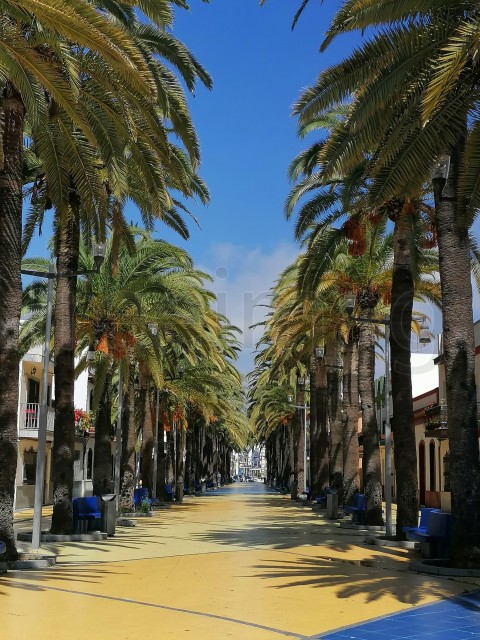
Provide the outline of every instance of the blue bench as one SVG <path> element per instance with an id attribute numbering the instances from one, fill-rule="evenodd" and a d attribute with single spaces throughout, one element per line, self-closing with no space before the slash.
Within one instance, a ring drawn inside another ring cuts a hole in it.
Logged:
<path id="1" fill-rule="evenodd" d="M 165 485 L 165 500 L 168 501 L 173 501 L 173 494 L 174 496 L 172 485 L 168 483 L 168 484 Z"/>
<path id="2" fill-rule="evenodd" d="M 326 507 L 327 499 L 327 495 L 331 492 L 332 488 L 328 486 L 324 488 L 323 493 L 322 495 L 315 497 L 314 502 L 318 505 L 322 507 Z"/>
<path id="3" fill-rule="evenodd" d="M 429 514 L 433 511 L 438 509 L 426 507 L 420 508 L 420 520 L 418 526 L 414 527 L 403 527 L 402 530 L 404 533 L 415 532 L 427 532 L 428 520 Z"/>
<path id="4" fill-rule="evenodd" d="M 428 515 L 427 526 L 425 531 L 418 529 L 406 532 L 407 539 L 420 543 L 420 550 L 421 556 L 425 558 L 446 557 L 448 554 L 450 544 L 451 526 L 451 515 L 442 511 L 433 509 Z"/>
<path id="5" fill-rule="evenodd" d="M 351 506 L 344 506 L 344 512 L 347 513 L 352 514 L 352 522 L 356 524 L 363 524 L 365 520 L 366 505 L 365 498 L 365 494 L 357 493 L 354 497 L 354 504 Z"/>
<path id="6" fill-rule="evenodd" d="M 147 501 L 149 499 L 148 494 L 148 489 L 146 488 L 136 488 L 138 489 L 134 489 L 134 504 L 135 508 L 138 508 L 146 498 Z"/>
<path id="7" fill-rule="evenodd" d="M 74 498 L 72 502 L 73 512 L 73 522 L 74 532 L 78 532 L 80 523 L 86 523 L 85 527 L 82 527 L 82 529 L 88 530 L 90 524 L 93 523 L 101 518 L 101 504 L 99 496 L 90 496 L 84 497 Z M 95 523 L 99 525 L 101 523 Z"/>

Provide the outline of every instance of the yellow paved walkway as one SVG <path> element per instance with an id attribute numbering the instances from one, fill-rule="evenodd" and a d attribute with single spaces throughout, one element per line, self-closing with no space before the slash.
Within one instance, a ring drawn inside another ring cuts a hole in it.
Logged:
<path id="1" fill-rule="evenodd" d="M 407 571 L 409 555 L 405 550 L 364 546 L 362 537 L 354 536 L 305 507 L 294 504 L 286 497 L 266 492 L 262 485 L 235 485 L 228 495 L 211 494 L 186 500 L 185 504 L 161 511 L 151 519 L 138 519 L 136 528 L 118 528 L 115 537 L 103 542 L 47 545 L 59 554 L 57 568 L 42 571 L 12 572 L 0 577 L 0 637 L 6 640 L 64 640 L 108 640 L 193 639 L 197 640 L 306 638 L 340 627 L 422 604 L 478 587 L 473 579 L 450 580 L 412 574 Z M 31 528 L 30 513 L 17 514 L 18 528 Z"/>

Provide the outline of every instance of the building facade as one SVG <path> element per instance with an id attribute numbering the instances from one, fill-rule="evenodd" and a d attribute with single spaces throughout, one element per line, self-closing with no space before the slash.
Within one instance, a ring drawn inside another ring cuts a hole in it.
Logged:
<path id="1" fill-rule="evenodd" d="M 15 498 L 15 509 L 32 507 L 34 503 L 40 405 L 42 395 L 43 359 L 43 346 L 38 346 L 30 349 L 28 353 L 22 358 L 19 369 L 19 395 L 17 428 L 18 436 L 18 453 Z M 90 428 L 86 431 L 82 429 L 76 429 L 74 460 L 74 496 L 81 496 L 91 494 L 92 484 L 94 446 L 94 430 Z M 52 477 L 52 454 L 55 411 L 54 369 L 52 359 L 49 364 L 47 398 L 47 431 L 45 465 L 45 476 L 43 496 L 45 505 L 51 503 L 53 490 Z M 87 414 L 90 412 L 93 386 L 93 379 L 86 370 L 80 374 L 75 383 L 75 408 Z"/>

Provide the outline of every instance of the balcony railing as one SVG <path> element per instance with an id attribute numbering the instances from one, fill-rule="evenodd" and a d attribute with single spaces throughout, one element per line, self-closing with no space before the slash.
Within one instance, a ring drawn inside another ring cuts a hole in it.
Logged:
<path id="1" fill-rule="evenodd" d="M 435 437 L 441 439 L 448 438 L 448 417 L 446 404 L 442 403 L 426 407 L 424 411 L 425 425 L 425 437 Z"/>
<path id="2" fill-rule="evenodd" d="M 38 403 L 21 403 L 20 407 L 19 424 L 19 430 L 31 431 L 38 430 L 39 426 L 40 406 Z M 53 432 L 54 428 L 54 417 L 55 413 L 53 408 L 48 407 L 47 412 L 47 431 Z"/>

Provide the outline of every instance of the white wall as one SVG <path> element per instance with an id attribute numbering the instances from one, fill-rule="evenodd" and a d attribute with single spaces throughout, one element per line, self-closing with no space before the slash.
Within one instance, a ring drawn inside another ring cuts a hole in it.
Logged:
<path id="1" fill-rule="evenodd" d="M 87 410 L 88 406 L 88 395 L 89 391 L 88 376 L 88 370 L 86 369 L 81 373 L 75 381 L 74 392 L 74 404 L 77 409 Z"/>
<path id="2" fill-rule="evenodd" d="M 434 362 L 437 354 L 423 353 L 412 353 L 411 358 L 412 380 L 412 394 L 413 398 L 435 389 L 439 386 L 439 367 Z"/>

